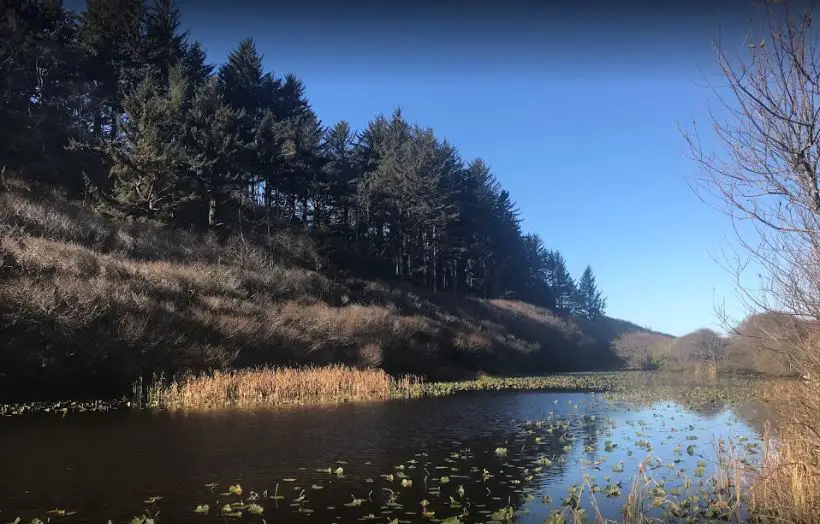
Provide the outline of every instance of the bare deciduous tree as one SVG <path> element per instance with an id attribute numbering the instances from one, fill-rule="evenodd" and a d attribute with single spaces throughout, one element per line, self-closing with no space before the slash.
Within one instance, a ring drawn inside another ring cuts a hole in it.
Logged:
<path id="1" fill-rule="evenodd" d="M 799 318 L 820 320 L 820 187 L 817 180 L 820 163 L 820 50 L 817 32 L 812 29 L 813 4 L 797 8 L 786 2 L 765 2 L 760 5 L 763 21 L 756 31 L 750 32 L 741 51 L 731 55 L 725 46 L 717 45 L 717 60 L 727 85 L 713 90 L 721 107 L 721 114 L 710 113 L 712 127 L 722 154 L 706 153 L 696 129 L 685 134 L 694 158 L 700 165 L 705 176 L 695 179 L 696 190 L 703 199 L 719 205 L 729 215 L 743 251 L 759 270 L 760 289 L 739 286 L 747 303 L 757 310 L 785 312 Z M 806 372 L 820 364 L 815 352 L 790 355 L 796 368 Z M 740 273 L 744 266 L 738 266 L 738 283 Z"/>
<path id="2" fill-rule="evenodd" d="M 713 89 L 721 108 L 721 114 L 710 113 L 712 124 L 722 154 L 706 154 L 695 130 L 684 133 L 705 176 L 696 180 L 696 188 L 703 199 L 718 203 L 731 218 L 739 242 L 749 261 L 758 267 L 762 287 L 756 291 L 742 284 L 738 267 L 738 287 L 754 310 L 784 312 L 812 328 L 820 319 L 820 187 L 817 182 L 820 165 L 820 47 L 813 19 L 816 12 L 814 2 L 798 4 L 787 2 L 765 2 L 759 5 L 762 23 L 751 31 L 740 51 L 732 54 L 719 42 L 717 56 L 726 86 Z M 782 467 L 775 468 L 770 481 L 761 483 L 764 502 L 771 508 L 788 508 L 790 520 L 809 520 L 820 500 L 812 486 L 820 485 L 820 339 L 816 329 L 808 329 L 798 340 L 788 344 L 764 344 L 784 352 L 789 364 L 802 374 L 809 383 L 800 388 L 789 388 L 784 395 L 786 409 L 781 412 L 789 435 L 780 448 Z"/>

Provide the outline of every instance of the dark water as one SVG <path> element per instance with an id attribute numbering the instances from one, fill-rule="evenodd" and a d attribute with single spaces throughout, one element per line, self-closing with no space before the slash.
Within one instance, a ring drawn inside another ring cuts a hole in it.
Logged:
<path id="1" fill-rule="evenodd" d="M 609 402 L 601 395 L 575 393 L 499 392 L 462 394 L 444 398 L 260 411 L 232 411 L 201 413 L 132 413 L 15 417 L 0 420 L 0 522 L 38 517 L 45 521 L 49 509 L 75 510 L 78 514 L 55 519 L 64 522 L 126 522 L 147 510 L 157 514 L 157 522 L 221 522 L 220 509 L 224 504 L 248 499 L 254 489 L 265 513 L 227 520 L 259 522 L 351 522 L 373 515 L 378 522 L 425 520 L 421 511 L 433 511 L 435 520 L 470 512 L 462 522 L 488 522 L 493 512 L 511 505 L 519 522 L 543 522 L 552 510 L 561 509 L 561 499 L 586 475 L 601 487 L 621 483 L 625 495 L 639 463 L 651 453 L 636 441 L 649 441 L 652 457 L 663 461 L 655 475 L 668 479 L 668 488 L 679 482 L 678 472 L 695 470 L 697 461 L 713 458 L 713 438 L 756 437 L 755 432 L 732 411 L 716 408 L 710 413 L 696 413 L 666 401 L 639 409 Z M 624 498 L 596 495 L 604 517 L 617 518 Z M 232 483 L 242 485 L 243 496 L 222 495 Z M 399 478 L 385 479 L 385 474 L 405 474 L 413 486 L 403 487 Z M 209 515 L 194 515 L 194 507 L 209 504 Z M 342 476 L 316 470 L 343 467 Z M 390 491 L 396 492 L 395 506 L 386 505 Z M 520 427 L 526 421 L 542 421 L 541 426 Z M 346 507 L 354 498 L 365 499 L 359 506 Z M 282 500 L 270 499 L 277 484 Z M 154 496 L 163 498 L 150 505 L 144 501 Z M 693 444 L 694 454 L 680 451 Z M 294 503 L 304 489 L 304 500 Z M 447 484 L 436 480 L 447 475 Z"/>

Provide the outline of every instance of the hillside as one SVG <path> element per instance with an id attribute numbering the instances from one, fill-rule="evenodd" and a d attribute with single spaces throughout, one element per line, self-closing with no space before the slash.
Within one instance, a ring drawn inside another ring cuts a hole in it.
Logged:
<path id="1" fill-rule="evenodd" d="M 414 373 L 433 379 L 464 378 L 478 373 L 511 374 L 615 368 L 622 365 L 611 344 L 620 334 L 646 331 L 628 322 L 603 317 L 597 320 L 575 319 L 516 300 L 463 298 L 424 290 L 406 284 L 348 278 L 327 268 L 314 239 L 307 233 L 281 231 L 261 242 L 235 230 L 202 235 L 163 226 L 105 217 L 54 189 L 13 184 L 0 198 L 0 401 L 55 397 L 117 396 L 129 393 L 133 380 L 154 374 L 228 367 L 341 363 L 380 367 L 393 374 Z"/>

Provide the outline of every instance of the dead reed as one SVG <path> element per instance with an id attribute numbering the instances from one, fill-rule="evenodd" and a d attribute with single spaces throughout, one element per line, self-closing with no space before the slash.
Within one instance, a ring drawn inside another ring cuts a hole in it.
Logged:
<path id="1" fill-rule="evenodd" d="M 359 369 L 338 364 L 320 367 L 292 368 L 279 367 L 275 368 L 268 367 L 253 369 L 220 371 L 199 375 L 189 374 L 178 379 L 168 381 L 159 376 L 148 389 L 148 405 L 169 408 L 199 409 L 230 406 L 241 407 L 269 406 L 282 404 L 327 403 L 350 401 L 381 400 L 392 398 L 414 396 L 419 389 L 420 379 L 410 376 L 395 379 L 381 369 Z"/>
<path id="2" fill-rule="evenodd" d="M 799 523 L 820 522 L 820 437 L 816 429 L 820 414 L 816 410 L 816 403 L 820 394 L 811 384 L 794 382 L 772 386 L 770 395 L 779 405 L 779 418 L 773 426 L 766 424 L 763 464 L 758 477 L 749 490 L 750 506 L 762 521 L 794 522 Z"/>

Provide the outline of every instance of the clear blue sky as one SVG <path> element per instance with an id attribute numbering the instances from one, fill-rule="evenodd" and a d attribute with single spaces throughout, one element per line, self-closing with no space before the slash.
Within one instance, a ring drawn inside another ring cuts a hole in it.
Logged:
<path id="1" fill-rule="evenodd" d="M 457 146 L 466 160 L 482 156 L 519 205 L 525 231 L 540 233 L 549 247 L 560 249 L 576 277 L 590 264 L 608 300 L 608 314 L 679 336 L 700 327 L 716 327 L 715 304 L 724 300 L 731 314 L 741 314 L 731 274 L 713 260 L 732 237 L 727 218 L 702 204 L 687 186 L 686 177 L 698 174 L 696 165 L 686 157 L 687 147 L 677 127 L 695 120 L 705 126 L 710 90 L 703 85 L 703 73 L 716 80 L 710 37 L 716 28 L 717 12 L 712 9 L 658 12 L 632 23 L 576 12 L 550 17 L 508 17 L 493 27 L 491 16 L 400 25 L 400 13 L 378 18 L 337 20 L 332 14 L 315 23 L 260 8 L 242 9 L 242 2 L 215 2 L 203 9 L 193 0 L 182 1 L 184 26 L 206 47 L 210 62 L 220 64 L 243 37 L 253 36 L 267 68 L 279 76 L 291 71 L 305 82 L 310 103 L 327 126 L 343 119 L 359 130 L 378 113 L 389 114 L 398 104 L 408 120 L 430 127 Z"/>

